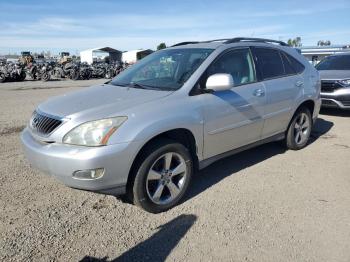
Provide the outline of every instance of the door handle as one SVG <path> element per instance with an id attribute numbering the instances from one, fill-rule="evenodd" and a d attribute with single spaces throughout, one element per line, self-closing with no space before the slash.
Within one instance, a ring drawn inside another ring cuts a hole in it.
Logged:
<path id="1" fill-rule="evenodd" d="M 304 83 L 302 81 L 298 81 L 294 84 L 298 87 L 304 86 L 303 85 Z"/>
<path id="2" fill-rule="evenodd" d="M 265 95 L 265 94 L 264 90 L 260 89 L 256 89 L 253 93 L 254 96 L 261 97 Z"/>

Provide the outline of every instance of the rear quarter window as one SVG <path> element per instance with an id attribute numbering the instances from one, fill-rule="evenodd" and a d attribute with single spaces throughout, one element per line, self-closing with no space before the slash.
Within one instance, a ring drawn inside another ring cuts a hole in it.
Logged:
<path id="1" fill-rule="evenodd" d="M 296 70 L 295 69 L 292 65 L 286 54 L 283 52 L 281 52 L 281 56 L 283 61 L 285 72 L 286 75 L 291 75 L 296 74 Z"/>
<path id="2" fill-rule="evenodd" d="M 270 79 L 280 77 L 284 75 L 285 75 L 283 62 L 282 61 L 279 51 L 274 49 L 266 48 L 254 48 L 254 51 L 258 66 L 260 70 L 261 76 L 264 79 Z"/>
<path id="3" fill-rule="evenodd" d="M 298 74 L 302 73 L 305 69 L 305 66 L 300 62 L 296 59 L 290 55 L 286 53 L 284 53 L 288 59 L 290 61 L 291 65 Z"/>

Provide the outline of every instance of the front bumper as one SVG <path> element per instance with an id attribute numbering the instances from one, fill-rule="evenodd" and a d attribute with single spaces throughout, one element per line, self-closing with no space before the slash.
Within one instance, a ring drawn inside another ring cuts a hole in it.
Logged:
<path id="1" fill-rule="evenodd" d="M 329 107 L 345 109 L 350 109 L 350 88 L 340 88 L 342 89 L 338 89 L 333 92 L 321 92 L 322 103 L 322 107 Z"/>
<path id="2" fill-rule="evenodd" d="M 124 143 L 98 147 L 90 147 L 78 146 L 54 143 L 43 143 L 35 140 L 27 128 L 21 133 L 21 139 L 25 155 L 32 166 L 44 172 L 53 176 L 69 187 L 86 190 L 109 194 L 118 195 L 125 193 L 128 176 L 134 157 L 137 153 L 137 147 L 135 143 Z M 73 177 L 73 173 L 78 170 L 95 169 L 97 168 L 105 168 L 104 175 L 100 178 L 92 180 L 82 180 Z"/>

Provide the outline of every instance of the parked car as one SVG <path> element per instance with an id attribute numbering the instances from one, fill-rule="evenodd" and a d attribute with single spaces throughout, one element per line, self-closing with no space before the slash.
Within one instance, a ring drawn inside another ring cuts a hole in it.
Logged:
<path id="1" fill-rule="evenodd" d="M 222 158 L 246 149 L 269 142 L 283 140 L 287 148 L 298 151 L 307 145 L 313 125 L 318 115 L 321 103 L 319 73 L 296 50 L 279 41 L 251 38 L 234 38 L 223 40 L 180 43 L 172 47 L 155 52 L 121 73 L 108 83 L 85 89 L 51 99 L 39 105 L 33 114 L 28 126 L 22 133 L 21 137 L 25 153 L 32 165 L 52 175 L 70 187 L 115 195 L 126 194 L 130 201 L 150 212 L 156 213 L 164 211 L 179 203 L 188 189 L 195 170 L 201 169 Z"/>
<path id="2" fill-rule="evenodd" d="M 321 89 L 322 107 L 331 107 L 343 109 L 350 109 L 350 53 L 344 53 L 342 54 L 332 55 L 327 57 L 321 61 L 317 66 L 316 64 L 316 69 L 319 70 L 321 81 Z"/>

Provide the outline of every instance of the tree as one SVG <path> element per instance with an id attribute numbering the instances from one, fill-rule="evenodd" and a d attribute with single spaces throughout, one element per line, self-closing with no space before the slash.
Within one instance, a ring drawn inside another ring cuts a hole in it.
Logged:
<path id="1" fill-rule="evenodd" d="M 165 49 L 167 47 L 165 43 L 161 43 L 157 46 L 157 50 Z"/>
<path id="2" fill-rule="evenodd" d="M 317 42 L 317 46 L 330 46 L 331 45 L 331 41 L 329 40 L 323 41 L 325 40 L 320 40 Z"/>
<path id="3" fill-rule="evenodd" d="M 288 39 L 287 43 L 288 43 L 289 46 L 296 47 L 301 47 L 302 45 L 301 41 L 301 37 L 297 37 L 293 39 Z"/>

